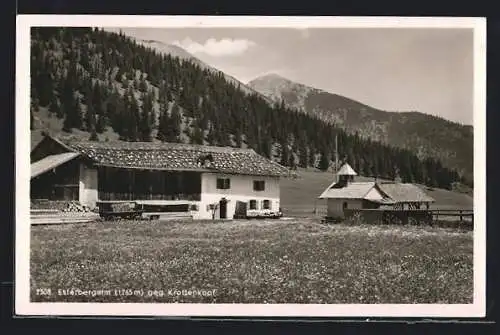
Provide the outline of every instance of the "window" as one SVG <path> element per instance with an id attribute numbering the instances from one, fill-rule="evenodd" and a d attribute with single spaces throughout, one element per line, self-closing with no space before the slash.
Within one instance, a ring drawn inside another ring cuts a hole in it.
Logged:
<path id="1" fill-rule="evenodd" d="M 271 209 L 271 204 L 270 200 L 263 200 L 263 209 Z"/>
<path id="2" fill-rule="evenodd" d="M 254 181 L 253 183 L 253 187 L 254 191 L 264 191 L 265 189 L 265 181 L 261 180 L 259 181 Z"/>
<path id="3" fill-rule="evenodd" d="M 229 189 L 230 187 L 230 179 L 228 178 L 217 178 L 217 189 Z"/>
<path id="4" fill-rule="evenodd" d="M 348 206 L 347 202 L 344 202 L 343 204 L 343 208 L 344 210 L 348 208 Z"/>
<path id="5" fill-rule="evenodd" d="M 257 208 L 257 201 L 255 200 L 250 200 L 249 205 L 249 209 L 252 210 L 256 210 Z"/>

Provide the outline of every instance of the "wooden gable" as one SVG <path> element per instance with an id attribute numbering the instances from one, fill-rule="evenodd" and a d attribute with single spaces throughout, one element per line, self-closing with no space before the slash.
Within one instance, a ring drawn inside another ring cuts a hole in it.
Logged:
<path id="1" fill-rule="evenodd" d="M 73 151 L 66 145 L 50 136 L 46 135 L 32 150 L 30 154 L 31 163 L 36 162 L 48 156 L 53 155 L 60 154 Z"/>

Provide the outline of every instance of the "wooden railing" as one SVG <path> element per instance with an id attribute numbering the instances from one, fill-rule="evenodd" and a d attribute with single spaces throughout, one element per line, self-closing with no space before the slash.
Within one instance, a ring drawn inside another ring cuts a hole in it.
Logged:
<path id="1" fill-rule="evenodd" d="M 366 221 L 375 222 L 379 221 L 388 223 L 392 221 L 399 221 L 404 224 L 409 222 L 410 219 L 418 222 L 416 223 L 427 223 L 431 224 L 440 218 L 451 217 L 459 218 L 460 222 L 473 220 L 473 210 L 457 209 L 413 209 L 409 210 L 391 209 L 346 209 L 344 211 L 345 217 L 352 217 L 357 214 L 361 215 Z"/>
<path id="2" fill-rule="evenodd" d="M 433 216 L 433 220 L 437 221 L 441 218 L 459 218 L 459 221 L 464 221 L 465 219 L 472 220 L 473 220 L 474 216 L 474 214 L 473 210 L 462 210 L 444 209 L 441 209 L 437 210 L 431 210 L 431 212 Z"/>
<path id="3" fill-rule="evenodd" d="M 99 191 L 99 200 L 109 201 L 126 200 L 179 200 L 196 201 L 200 201 L 201 197 L 201 193 L 191 194 L 184 193 L 174 194 L 162 194 L 140 193 L 131 193 L 127 192 L 122 193 L 116 192 L 109 192 Z"/>

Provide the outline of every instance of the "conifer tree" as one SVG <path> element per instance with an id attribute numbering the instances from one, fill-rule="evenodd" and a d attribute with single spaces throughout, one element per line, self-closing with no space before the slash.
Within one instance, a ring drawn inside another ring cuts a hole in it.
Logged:
<path id="1" fill-rule="evenodd" d="M 82 82 L 82 89 L 81 93 L 83 94 L 82 101 L 83 103 L 87 104 L 87 105 L 91 103 L 93 99 L 92 94 L 93 96 L 93 85 L 91 77 L 86 77 Z"/>
<path id="2" fill-rule="evenodd" d="M 52 101 L 54 93 L 54 86 L 53 79 L 51 73 L 52 70 L 47 60 L 43 67 L 40 71 L 38 78 L 36 89 L 38 93 L 40 104 L 42 106 L 46 106 Z"/>
<path id="3" fill-rule="evenodd" d="M 170 122 L 170 117 L 168 113 L 167 105 L 163 102 L 160 106 L 159 124 L 158 125 L 157 139 L 161 141 L 167 141 L 168 139 L 169 125 L 171 121 Z"/>
<path id="4" fill-rule="evenodd" d="M 215 138 L 214 129 L 213 125 L 209 123 L 207 131 L 206 140 L 208 145 L 214 145 L 216 140 Z"/>
<path id="5" fill-rule="evenodd" d="M 124 103 L 123 99 L 118 92 L 119 91 L 114 90 L 111 94 L 106 104 L 106 114 L 109 120 L 110 125 L 113 129 L 113 130 L 119 134 L 121 133 L 121 122 L 122 116 L 124 112 L 123 103 Z"/>
<path id="6" fill-rule="evenodd" d="M 89 104 L 88 106 L 87 104 L 87 109 L 85 123 L 85 129 L 89 132 L 95 131 L 96 129 L 96 116 L 93 104 Z"/>
<path id="7" fill-rule="evenodd" d="M 288 143 L 283 141 L 280 145 L 281 156 L 280 163 L 280 164 L 284 166 L 288 166 L 290 161 L 289 156 L 289 152 Z"/>
<path id="8" fill-rule="evenodd" d="M 292 151 L 289 156 L 289 161 L 288 166 L 289 166 L 291 170 L 297 170 L 297 165 L 296 156 L 294 152 Z"/>
<path id="9" fill-rule="evenodd" d="M 309 150 L 308 159 L 308 165 L 313 168 L 316 167 L 316 158 L 315 153 L 313 149 L 311 149 Z"/>
<path id="10" fill-rule="evenodd" d="M 203 144 L 203 132 L 202 130 L 196 122 L 195 121 L 191 134 L 191 143 L 194 144 Z"/>
<path id="11" fill-rule="evenodd" d="M 53 94 L 49 107 L 49 112 L 54 115 L 55 115 L 59 118 L 62 118 L 64 115 L 60 105 L 59 104 L 59 103 L 56 96 L 54 95 Z"/>
<path id="12" fill-rule="evenodd" d="M 83 130 L 83 113 L 81 104 L 81 100 L 79 96 L 75 96 L 73 107 L 72 111 L 73 111 L 74 128 L 78 129 Z"/>
<path id="13" fill-rule="evenodd" d="M 165 93 L 166 91 L 165 95 L 166 93 L 166 99 L 168 102 L 173 101 L 172 93 L 171 89 L 167 84 L 166 88 Z"/>
<path id="14" fill-rule="evenodd" d="M 96 127 L 95 126 L 96 131 L 98 134 L 102 134 L 105 130 L 107 125 L 107 120 L 106 115 L 102 114 L 97 116 Z"/>
<path id="15" fill-rule="evenodd" d="M 82 49 L 83 49 L 81 53 L 80 63 L 83 67 L 87 69 L 90 68 L 90 57 L 89 59 L 90 50 L 87 44 L 82 44 Z"/>
<path id="16" fill-rule="evenodd" d="M 242 147 L 242 137 L 243 133 L 241 128 L 240 127 L 236 127 L 235 129 L 234 136 L 235 146 L 239 148 Z"/>
<path id="17" fill-rule="evenodd" d="M 98 141 L 98 137 L 95 129 L 94 128 L 91 132 L 91 134 L 89 140 L 90 141 Z"/>
<path id="18" fill-rule="evenodd" d="M 179 108 L 175 102 L 172 106 L 171 113 L 169 121 L 169 127 L 167 135 L 167 140 L 170 142 L 178 142 L 180 141 L 182 117 L 180 113 Z"/>
<path id="19" fill-rule="evenodd" d="M 127 136 L 130 141 L 137 141 L 140 137 L 139 125 L 140 119 L 140 110 L 136 98 L 132 92 L 129 96 L 129 103 L 128 110 L 129 114 L 128 123 L 128 136 Z"/>
<path id="20" fill-rule="evenodd" d="M 148 90 L 148 86 L 146 80 L 146 76 L 143 74 L 142 73 L 141 79 L 138 85 L 138 88 L 141 92 L 146 93 Z"/>
<path id="21" fill-rule="evenodd" d="M 231 141 L 229 136 L 229 132 L 222 129 L 224 128 L 220 127 L 217 130 L 219 134 L 218 137 L 219 138 L 218 145 L 223 146 L 231 146 Z"/>
<path id="22" fill-rule="evenodd" d="M 151 99 L 149 95 L 143 94 L 143 100 L 142 113 L 140 121 L 140 137 L 142 141 L 152 141 L 151 133 L 152 131 L 152 121 L 153 115 L 152 104 Z"/>
<path id="23" fill-rule="evenodd" d="M 65 114 L 65 118 L 63 124 L 63 131 L 67 132 L 71 132 L 73 128 L 80 129 L 82 128 L 82 112 L 81 105 L 79 96 L 74 95 L 72 103 L 68 100 L 64 106 Z"/>
<path id="24" fill-rule="evenodd" d="M 318 164 L 318 168 L 323 171 L 327 171 L 329 167 L 330 161 L 330 160 L 326 151 L 322 151 L 321 154 L 320 159 Z"/>
<path id="25" fill-rule="evenodd" d="M 103 102 L 103 97 L 101 85 L 97 82 L 93 85 L 91 99 L 90 103 L 93 105 L 96 114 L 98 115 L 102 114 L 103 110 L 102 106 Z"/>
<path id="26" fill-rule="evenodd" d="M 122 82 L 121 81 L 122 87 L 125 91 L 126 90 L 128 89 L 130 85 L 129 86 L 129 81 L 127 77 L 128 76 L 124 76 Z"/>
<path id="27" fill-rule="evenodd" d="M 271 158 L 271 141 L 268 134 L 266 133 L 261 137 L 260 146 L 259 150 L 262 155 L 267 158 Z"/>
<path id="28" fill-rule="evenodd" d="M 119 139 L 127 141 L 128 139 L 130 124 L 130 116 L 128 96 L 125 96 L 123 100 L 121 98 L 117 103 L 117 109 L 119 108 L 118 106 L 121 105 L 121 113 L 114 119 L 113 124 L 113 129 L 120 135 Z"/>
<path id="29" fill-rule="evenodd" d="M 308 158 L 307 147 L 305 143 L 301 143 L 301 145 L 299 149 L 299 163 L 298 165 L 303 168 L 307 168 L 308 164 Z"/>

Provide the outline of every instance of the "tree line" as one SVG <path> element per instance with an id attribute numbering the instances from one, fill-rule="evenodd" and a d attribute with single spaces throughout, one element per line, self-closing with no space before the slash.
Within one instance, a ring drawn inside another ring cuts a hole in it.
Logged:
<path id="1" fill-rule="evenodd" d="M 335 139 L 337 139 L 337 157 L 350 163 L 361 175 L 392 179 L 399 177 L 405 182 L 415 182 L 437 187 L 450 188 L 452 183 L 458 181 L 467 182 L 455 171 L 443 167 L 440 161 L 432 158 L 420 159 L 411 151 L 391 147 L 347 133 L 334 125 L 287 107 L 283 101 L 272 105 L 257 93 L 247 93 L 220 72 L 204 68 L 194 61 L 160 53 L 135 41 L 122 33 L 112 33 L 94 28 L 44 28 L 32 28 L 31 57 L 31 113 L 37 113 L 40 107 L 47 108 L 50 113 L 63 120 L 63 131 L 68 132 L 77 129 L 88 131 L 92 140 L 98 140 L 98 135 L 111 128 L 125 141 L 163 141 L 252 148 L 258 153 L 291 168 L 302 167 L 315 167 L 327 171 L 335 159 Z"/>

